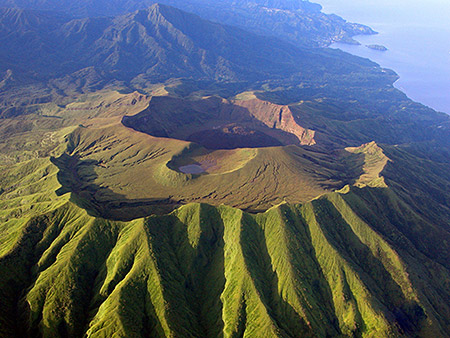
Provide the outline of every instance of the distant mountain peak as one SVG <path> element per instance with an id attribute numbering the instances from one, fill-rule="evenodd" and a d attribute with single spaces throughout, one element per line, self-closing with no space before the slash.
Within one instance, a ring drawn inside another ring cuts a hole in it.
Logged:
<path id="1" fill-rule="evenodd" d="M 25 10 L 27 9 L 9 8 L 0 8 L 1 25 L 7 28 L 12 28 L 16 26 L 34 25 L 40 21 L 39 12 L 35 11 Z"/>
<path id="2" fill-rule="evenodd" d="M 7 33 L 2 41 L 5 47 L 1 57 L 9 62 L 45 75 L 50 78 L 65 76 L 88 67 L 94 67 L 102 71 L 109 72 L 117 79 L 127 81 L 140 74 L 152 81 L 163 81 L 173 77 L 202 78 L 220 80 L 241 80 L 289 77 L 298 72 L 304 72 L 305 68 L 301 64 L 308 64 L 316 58 L 305 56 L 306 51 L 279 40 L 256 35 L 234 27 L 218 24 L 173 7 L 156 3 L 146 9 L 112 18 L 65 19 L 56 14 L 19 10 L 6 11 L 0 18 L 0 25 L 7 32 L 12 20 L 18 24 L 13 28 L 15 36 L 9 39 Z M 23 45 L 31 46 L 31 52 L 20 52 Z"/>
<path id="3" fill-rule="evenodd" d="M 130 14 L 134 16 L 147 16 L 147 17 L 153 14 L 154 15 L 158 15 L 162 14 L 161 11 L 162 4 L 156 3 L 144 9 L 139 9 L 131 13 Z"/>
<path id="4" fill-rule="evenodd" d="M 55 28 L 55 25 L 59 25 L 63 22 L 68 20 L 68 17 L 58 13 L 34 10 L 15 8 L 0 8 L 0 32 L 10 31 L 15 32 L 19 32 L 27 30 L 35 30 L 37 26 L 42 30 L 50 30 Z"/>
<path id="5" fill-rule="evenodd" d="M 162 22 L 168 22 L 175 19 L 174 16 L 176 15 L 180 16 L 182 12 L 181 10 L 171 7 L 157 3 L 156 3 L 145 9 L 139 9 L 134 12 L 120 16 L 121 17 L 134 20 L 141 23 L 150 22 L 156 25 Z"/>

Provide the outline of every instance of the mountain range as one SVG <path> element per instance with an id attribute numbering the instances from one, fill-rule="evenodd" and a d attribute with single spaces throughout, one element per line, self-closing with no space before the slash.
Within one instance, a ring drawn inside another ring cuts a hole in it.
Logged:
<path id="1" fill-rule="evenodd" d="M 204 18 L 224 24 L 228 24 L 240 27 L 256 33 L 273 36 L 280 37 L 290 42 L 310 47 L 326 46 L 335 41 L 342 41 L 354 44 L 358 43 L 351 36 L 362 34 L 375 34 L 373 30 L 366 26 L 347 22 L 336 15 L 329 15 L 322 13 L 320 5 L 306 1 L 279 0 L 273 1 L 243 1 L 221 0 L 213 2 L 199 0 L 162 0 L 157 3 L 168 5 L 200 15 Z M 0 0 L 0 7 L 11 8 L 20 8 L 51 11 L 68 14 L 77 17 L 94 17 L 115 16 L 147 8 L 157 2 L 150 0 L 115 0 L 111 1 L 99 0 L 80 1 L 64 0 L 59 1 L 51 0 Z"/>
<path id="2" fill-rule="evenodd" d="M 304 1 L 170 1 L 175 7 L 143 1 L 1 1 L 0 32 L 0 337 L 450 337 L 450 117 L 412 101 L 392 85 L 399 76 L 375 63 L 324 46 L 335 40 L 349 39 L 355 32 L 373 33 L 370 29 L 321 12 L 321 6 Z"/>

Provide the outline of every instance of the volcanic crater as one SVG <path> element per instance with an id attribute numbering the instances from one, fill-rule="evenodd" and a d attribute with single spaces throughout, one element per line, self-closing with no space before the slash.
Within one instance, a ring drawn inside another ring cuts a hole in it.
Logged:
<path id="1" fill-rule="evenodd" d="M 208 97 L 196 100 L 191 100 L 164 96 L 152 98 L 147 109 L 133 116 L 123 116 L 122 123 L 127 127 L 157 137 L 163 137 L 194 142 L 206 148 L 215 150 L 220 149 L 255 148 L 291 145 L 315 145 L 314 131 L 301 127 L 296 121 L 289 107 L 275 104 L 255 98 L 247 100 L 228 100 L 218 97 Z"/>

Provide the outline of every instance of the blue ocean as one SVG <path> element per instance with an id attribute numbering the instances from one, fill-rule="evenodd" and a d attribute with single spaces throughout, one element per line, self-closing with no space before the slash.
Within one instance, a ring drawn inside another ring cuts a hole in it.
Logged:
<path id="1" fill-rule="evenodd" d="M 348 21 L 365 24 L 376 30 L 379 34 L 371 36 L 358 36 L 354 38 L 362 44 L 358 46 L 337 43 L 331 46 L 359 56 L 368 58 L 378 63 L 383 67 L 392 69 L 398 73 L 400 77 L 395 86 L 403 91 L 412 99 L 440 111 L 450 114 L 450 0 L 408 0 L 317 0 L 324 8 L 324 12 L 337 14 Z M 387 47 L 388 51 L 371 50 L 365 46 L 377 44 Z"/>

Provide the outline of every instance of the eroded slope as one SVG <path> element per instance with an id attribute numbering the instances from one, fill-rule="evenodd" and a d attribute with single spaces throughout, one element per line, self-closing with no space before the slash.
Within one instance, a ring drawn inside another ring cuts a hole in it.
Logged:
<path id="1" fill-rule="evenodd" d="M 275 104 L 255 98 L 247 100 L 227 100 L 217 97 L 210 97 L 199 100 L 189 100 L 166 96 L 152 97 L 148 107 L 137 115 L 125 116 L 122 121 L 124 125 L 153 136 L 173 138 L 195 142 L 211 149 L 253 148 L 293 144 L 302 145 L 315 145 L 314 131 L 304 128 L 295 120 L 289 107 Z"/>
<path id="2" fill-rule="evenodd" d="M 297 206 L 282 205 L 255 216 L 230 207 L 214 207 L 202 204 L 186 205 L 166 216 L 154 216 L 125 223 L 96 218 L 69 202 L 26 223 L 16 245 L 0 259 L 1 268 L 10 273 L 0 276 L 0 291 L 2 298 L 1 334 L 6 338 L 30 333 L 46 337 L 80 336 L 107 337 L 116 335 L 135 336 L 233 337 L 241 334 L 249 337 L 358 336 L 366 337 L 419 336 L 447 337 L 450 267 L 438 263 L 423 251 L 399 225 L 421 224 L 421 217 L 387 188 L 353 188 L 346 194 L 330 193 L 317 200 Z M 380 210 L 373 207 L 387 198 L 391 201 Z M 406 211 L 409 219 L 402 218 Z"/>
<path id="3" fill-rule="evenodd" d="M 428 159 L 438 154 L 425 143 L 415 148 L 370 143 L 344 150 L 323 151 L 323 143 L 311 148 L 294 145 L 254 149 L 210 150 L 186 141 L 155 137 L 134 131 L 119 124 L 123 116 L 137 114 L 148 106 L 149 98 L 139 94 L 100 93 L 97 97 L 89 95 L 63 107 L 45 105 L 46 116 L 2 120 L 2 159 L 0 187 L 1 218 L 0 231 L 2 245 L 0 253 L 0 292 L 0 334 L 5 337 L 31 336 L 56 337 L 72 336 L 107 337 L 113 336 L 252 337 L 361 337 L 423 336 L 448 337 L 450 312 L 450 259 L 450 201 L 447 195 L 450 178 L 448 162 Z M 180 169 L 191 164 L 203 168 L 201 174 L 186 174 Z M 261 213 L 246 213 L 243 208 Z"/>
<path id="4" fill-rule="evenodd" d="M 115 125 L 104 128 L 78 128 L 69 138 L 69 151 L 63 157 L 53 160 L 60 169 L 60 181 L 67 191 L 74 191 L 83 198 L 100 207 L 100 214 L 107 218 L 129 219 L 136 216 L 136 212 L 143 216 L 154 210 L 150 206 L 156 204 L 163 208 L 194 202 L 203 202 L 217 205 L 224 204 L 254 211 L 263 211 L 284 201 L 295 203 L 307 201 L 328 191 L 332 191 L 354 182 L 362 171 L 360 155 L 341 152 L 329 154 L 301 148 L 296 146 L 227 150 L 208 150 L 191 143 L 171 139 L 157 138 L 133 131 L 120 125 Z M 183 173 L 183 166 L 194 165 L 203 170 L 197 174 Z M 354 161 L 354 167 L 346 168 L 347 162 Z M 125 211 L 127 205 L 134 210 Z"/>

